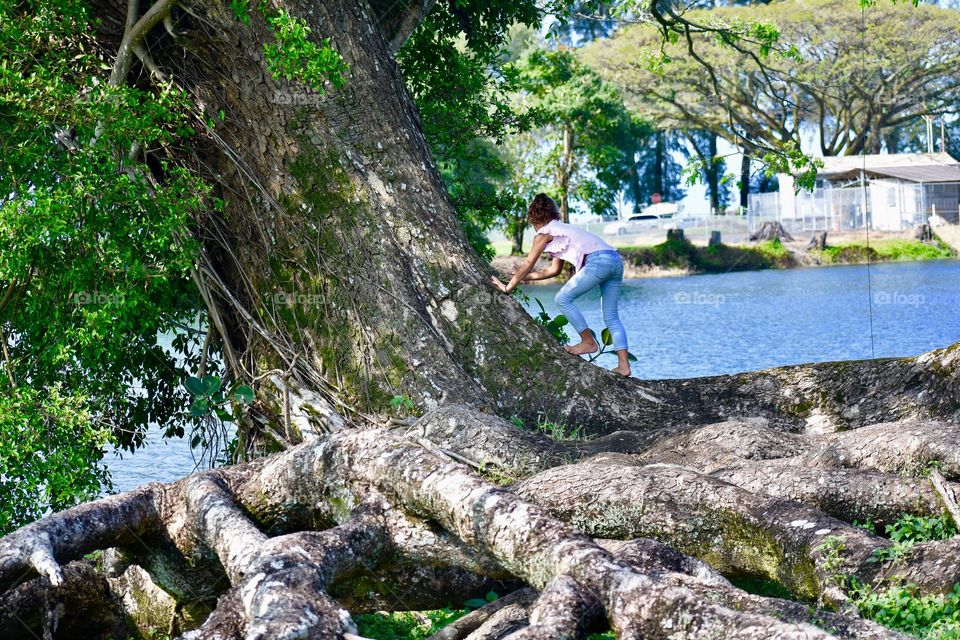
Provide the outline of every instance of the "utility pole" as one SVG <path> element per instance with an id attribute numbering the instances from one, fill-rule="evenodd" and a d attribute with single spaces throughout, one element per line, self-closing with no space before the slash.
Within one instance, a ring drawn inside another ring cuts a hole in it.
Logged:
<path id="1" fill-rule="evenodd" d="M 933 116 L 929 115 L 923 115 L 926 124 L 927 142 L 927 152 L 932 154 L 934 151 L 933 124 Z"/>

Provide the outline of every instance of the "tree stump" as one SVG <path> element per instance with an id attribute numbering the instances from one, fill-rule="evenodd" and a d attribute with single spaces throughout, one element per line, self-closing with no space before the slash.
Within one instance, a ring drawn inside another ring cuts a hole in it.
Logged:
<path id="1" fill-rule="evenodd" d="M 794 241 L 793 237 L 785 230 L 780 222 L 776 221 L 765 221 L 756 231 L 749 236 L 749 241 L 765 241 L 777 239 L 784 241 Z"/>
<path id="2" fill-rule="evenodd" d="M 914 237 L 922 242 L 932 242 L 933 238 L 932 228 L 931 228 L 930 224 L 923 224 L 915 227 L 914 230 Z"/>
<path id="3" fill-rule="evenodd" d="M 822 250 L 826 248 L 827 231 L 821 231 L 813 234 L 807 246 L 807 250 Z"/>
<path id="4" fill-rule="evenodd" d="M 667 241 L 685 242 L 685 238 L 683 229 L 675 228 L 677 229 L 667 229 Z"/>
<path id="5" fill-rule="evenodd" d="M 709 248 L 719 247 L 721 244 L 721 231 L 711 231 L 710 236 L 708 243 Z"/>

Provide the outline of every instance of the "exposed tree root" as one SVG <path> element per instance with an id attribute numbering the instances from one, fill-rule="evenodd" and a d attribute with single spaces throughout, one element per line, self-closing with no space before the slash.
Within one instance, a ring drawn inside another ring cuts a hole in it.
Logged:
<path id="1" fill-rule="evenodd" d="M 800 597 L 826 605 L 845 602 L 845 576 L 868 582 L 898 578 L 930 591 L 948 590 L 958 579 L 958 541 L 920 543 L 896 559 L 878 563 L 876 553 L 892 543 L 849 523 L 856 516 L 889 523 L 901 513 L 941 514 L 943 501 L 927 479 L 896 476 L 936 459 L 946 475 L 954 476 L 956 428 L 941 423 L 885 424 L 820 436 L 778 432 L 761 421 L 731 421 L 690 429 L 612 435 L 592 441 L 558 442 L 471 409 L 453 406 L 434 411 L 413 425 L 389 430 L 341 430 L 274 456 L 105 499 L 50 516 L 0 540 L 0 574 L 6 604 L 32 602 L 34 627 L 43 625 L 44 600 L 35 594 L 67 589 L 62 566 L 100 548 L 119 547 L 127 561 L 144 566 L 157 586 L 182 602 L 190 579 L 209 583 L 190 592 L 220 596 L 212 613 L 183 638 L 349 637 L 358 632 L 347 611 L 392 610 L 447 606 L 484 593 L 497 583 L 498 592 L 519 594 L 471 614 L 436 638 L 582 638 L 591 625 L 610 625 L 620 637 L 865 638 L 896 637 L 894 633 L 851 615 L 744 593 L 716 572 L 775 579 Z M 512 484 L 508 489 L 478 477 L 468 467 Z"/>

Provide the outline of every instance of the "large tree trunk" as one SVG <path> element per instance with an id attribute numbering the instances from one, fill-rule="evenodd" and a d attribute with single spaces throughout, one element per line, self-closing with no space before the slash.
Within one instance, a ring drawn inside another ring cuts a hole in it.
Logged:
<path id="1" fill-rule="evenodd" d="M 330 38 L 349 66 L 346 85 L 321 96 L 295 84 L 270 78 L 258 44 L 270 37 L 257 15 L 247 26 L 219 3 L 187 3 L 178 23 L 185 35 L 175 42 L 165 34 L 153 48 L 155 62 L 186 86 L 208 113 L 226 115 L 197 142 L 197 155 L 228 204 L 223 215 L 212 213 L 201 225 L 205 247 L 200 274 L 214 325 L 224 333 L 228 365 L 241 377 L 276 368 L 292 385 L 312 389 L 352 415 L 382 413 L 394 395 L 408 395 L 422 411 L 446 402 L 461 402 L 532 420 L 539 415 L 599 430 L 659 422 L 659 406 L 646 399 L 635 384 L 571 356 L 513 300 L 490 287 L 488 269 L 467 243 L 427 148 L 416 112 L 379 26 L 376 12 L 363 0 L 333 3 L 284 2 L 292 14 L 305 18 L 318 38 Z M 272 390 L 265 383 L 259 397 Z"/>
<path id="2" fill-rule="evenodd" d="M 205 244 L 198 276 L 213 325 L 223 334 L 227 362 L 235 376 L 248 379 L 274 369 L 278 375 L 262 377 L 252 424 L 263 426 L 282 413 L 289 390 L 317 397 L 317 403 L 358 418 L 384 413 L 394 395 L 407 395 L 421 412 L 452 401 L 532 422 L 545 418 L 594 434 L 701 423 L 751 413 L 800 427 L 813 411 L 843 415 L 860 403 L 884 404 L 864 386 L 869 379 L 900 394 L 900 381 L 888 371 L 898 363 L 862 363 L 864 383 L 836 400 L 799 387 L 792 412 L 781 412 L 791 376 L 761 373 L 686 381 L 639 382 L 608 372 L 568 353 L 514 301 L 490 286 L 488 268 L 468 245 L 431 158 L 413 106 L 374 11 L 364 0 L 346 0 L 340 3 L 286 2 L 291 13 L 306 19 L 318 38 L 330 38 L 350 66 L 346 84 L 322 96 L 269 76 L 258 44 L 270 37 L 257 15 L 247 26 L 219 3 L 187 3 L 177 22 L 184 35 L 175 40 L 163 33 L 151 45 L 156 63 L 186 86 L 208 113 L 226 116 L 197 142 L 195 167 L 205 167 L 228 205 L 222 215 L 212 212 L 199 226 Z M 102 38 L 119 42 L 123 12 L 115 5 L 113 22 L 105 21 Z M 753 380 L 778 387 L 779 395 L 758 392 Z M 929 393 L 917 405 L 920 410 L 943 397 Z M 923 390 L 926 378 L 903 382 L 913 391 Z M 829 365 L 813 369 L 815 375 L 831 375 Z M 632 345 L 632 351 L 643 359 L 643 345 Z M 878 409 L 874 420 L 892 419 Z M 295 429 L 285 440 L 299 439 Z"/>

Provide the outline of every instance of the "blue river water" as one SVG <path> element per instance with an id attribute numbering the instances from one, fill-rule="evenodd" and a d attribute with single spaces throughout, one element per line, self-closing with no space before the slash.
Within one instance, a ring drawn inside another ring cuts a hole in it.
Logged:
<path id="1" fill-rule="evenodd" d="M 634 376 L 649 379 L 723 374 L 798 363 L 892 356 L 910 356 L 960 341 L 960 260 L 842 266 L 629 280 L 623 283 L 619 312 L 626 328 L 631 352 L 639 358 L 633 365 Z M 591 328 L 598 332 L 602 325 L 599 294 L 596 290 L 577 300 Z M 529 297 L 539 299 L 551 316 L 559 313 L 553 300 L 559 285 L 526 286 Z M 616 365 L 614 355 L 602 355 L 596 362 L 609 367 Z"/>
<path id="2" fill-rule="evenodd" d="M 639 359 L 633 366 L 635 377 L 650 379 L 711 375 L 808 362 L 915 355 L 960 341 L 960 260 L 842 266 L 629 280 L 623 284 L 620 309 L 632 351 Z M 151 480 L 170 481 L 192 472 L 197 465 L 186 440 L 165 440 L 154 430 L 146 447 L 121 459 L 109 453 L 106 460 L 117 490 L 127 490 Z M 599 295 L 595 290 L 577 301 L 593 329 L 602 329 Z M 551 315 L 558 314 L 553 298 L 559 285 L 525 286 L 528 296 L 540 300 Z M 596 361 L 600 366 L 614 367 L 614 355 L 603 355 Z"/>

